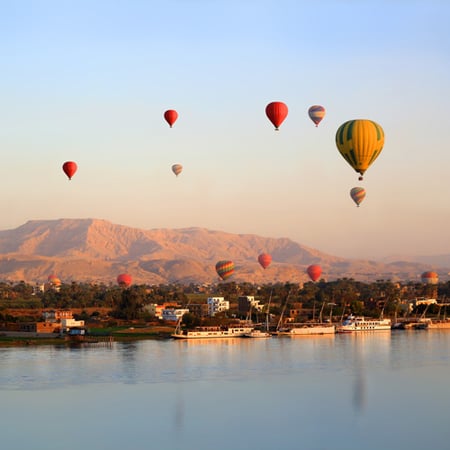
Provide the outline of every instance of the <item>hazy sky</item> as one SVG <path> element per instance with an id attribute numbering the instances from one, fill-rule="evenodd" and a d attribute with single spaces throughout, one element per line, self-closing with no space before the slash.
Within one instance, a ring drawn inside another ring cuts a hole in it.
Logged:
<path id="1" fill-rule="evenodd" d="M 303 244 L 337 256 L 375 258 L 396 254 L 441 254 L 450 252 L 450 126 L 448 122 L 450 99 L 450 2 L 434 0 L 327 0 L 323 1 L 277 0 L 66 0 L 40 1 L 0 0 L 0 146 L 3 162 L 1 166 L 0 229 L 11 229 L 33 219 L 96 218 L 144 229 L 196 226 L 236 233 L 249 233 L 269 237 L 287 237 Z M 367 172 L 362 182 L 336 149 L 335 132 L 344 121 L 359 118 L 373 119 L 385 129 L 384 151 Z M 265 104 L 278 100 L 287 103 L 290 113 L 277 133 L 265 116 Z M 308 117 L 307 110 L 313 104 L 325 105 L 328 114 L 317 129 Z M 358 209 L 348 193 L 353 186 L 365 186 L 368 196 Z M 64 161 L 75 160 L 80 168 L 70 183 L 60 169 Z M 163 119 L 163 111 L 174 108 L 180 116 L 172 130 Z M 183 172 L 177 179 L 169 168 L 175 163 L 184 164 Z"/>

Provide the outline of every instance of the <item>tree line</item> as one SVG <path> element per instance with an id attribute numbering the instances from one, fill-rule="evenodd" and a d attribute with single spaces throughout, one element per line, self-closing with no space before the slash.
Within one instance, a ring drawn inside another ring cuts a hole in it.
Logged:
<path id="1" fill-rule="evenodd" d="M 294 308 L 300 304 L 305 315 L 302 319 L 309 319 L 321 310 L 324 315 L 338 315 L 347 312 L 375 317 L 382 313 L 387 316 L 398 313 L 401 304 L 418 297 L 435 298 L 444 303 L 450 296 L 450 281 L 433 285 L 410 282 L 405 284 L 384 280 L 368 283 L 357 281 L 351 278 L 344 278 L 333 281 L 308 282 L 302 285 L 297 283 L 281 283 L 261 284 L 226 282 L 208 286 L 193 284 L 132 285 L 126 289 L 109 285 L 72 282 L 48 287 L 42 291 L 23 281 L 16 283 L 0 282 L 0 315 L 6 308 L 61 309 L 107 308 L 111 317 L 127 320 L 139 319 L 146 315 L 144 305 L 170 303 L 184 307 L 194 303 L 205 303 L 208 296 L 222 296 L 236 307 L 238 297 L 244 295 L 254 296 L 262 304 L 266 304 L 270 301 L 270 312 L 275 315 L 280 314 L 283 308 Z M 429 308 L 430 315 L 437 311 L 438 306 Z M 231 309 L 227 315 L 238 314 L 236 309 Z"/>

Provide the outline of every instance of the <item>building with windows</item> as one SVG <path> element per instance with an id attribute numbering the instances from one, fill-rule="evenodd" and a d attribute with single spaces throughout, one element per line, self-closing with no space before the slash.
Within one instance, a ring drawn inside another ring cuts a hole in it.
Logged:
<path id="1" fill-rule="evenodd" d="M 199 303 L 197 304 L 189 304 L 189 309 L 190 313 L 198 317 L 205 317 L 209 316 L 209 305 L 205 303 Z"/>
<path id="2" fill-rule="evenodd" d="M 219 313 L 226 311 L 230 309 L 230 306 L 229 301 L 224 300 L 224 297 L 208 297 L 207 301 L 208 309 L 208 314 L 211 318 L 212 317 Z"/>
<path id="3" fill-rule="evenodd" d="M 260 300 L 255 300 L 254 296 L 239 296 L 238 299 L 238 312 L 241 314 L 246 314 L 250 312 L 250 310 L 256 312 L 260 312 L 264 309 L 264 304 L 260 304 Z"/>
<path id="4" fill-rule="evenodd" d="M 43 311 L 42 315 L 45 322 L 61 322 L 61 320 L 66 319 L 73 319 L 73 312 L 70 310 L 65 310 L 57 310 Z"/>
<path id="5" fill-rule="evenodd" d="M 178 321 L 184 314 L 189 313 L 189 309 L 176 309 L 172 308 L 170 309 L 166 309 L 162 310 L 162 319 L 166 321 L 174 322 L 178 322 Z"/>

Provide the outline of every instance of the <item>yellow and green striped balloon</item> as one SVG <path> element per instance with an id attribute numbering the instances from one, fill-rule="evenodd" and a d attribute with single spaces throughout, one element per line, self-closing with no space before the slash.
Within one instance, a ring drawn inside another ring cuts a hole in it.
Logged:
<path id="1" fill-rule="evenodd" d="M 336 133 L 336 144 L 338 149 L 346 161 L 361 175 L 360 180 L 367 169 L 372 164 L 382 151 L 384 143 L 384 132 L 381 126 L 370 120 L 351 120 L 346 122 L 339 127 Z"/>

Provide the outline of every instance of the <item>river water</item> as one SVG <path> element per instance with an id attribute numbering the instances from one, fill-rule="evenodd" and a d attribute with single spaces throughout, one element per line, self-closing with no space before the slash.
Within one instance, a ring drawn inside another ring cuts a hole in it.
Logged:
<path id="1" fill-rule="evenodd" d="M 170 450 L 244 450 L 308 449 L 315 450 L 450 449 L 450 331 L 401 331 L 313 337 L 275 337 L 267 339 L 240 339 L 208 341 L 142 341 L 76 348 L 45 346 L 0 349 L 0 448 L 7 450 L 40 450 L 94 448 L 98 450 L 124 450 L 147 449 Z"/>

